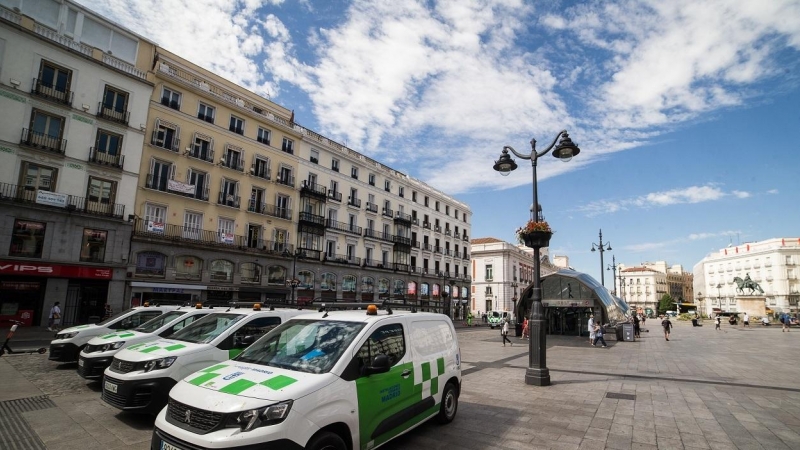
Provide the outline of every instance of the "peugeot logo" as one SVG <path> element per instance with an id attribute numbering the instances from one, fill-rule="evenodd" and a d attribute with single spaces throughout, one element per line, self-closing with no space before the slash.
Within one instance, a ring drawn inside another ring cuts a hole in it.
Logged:
<path id="1" fill-rule="evenodd" d="M 185 421 L 186 423 L 190 423 L 191 421 L 191 410 L 186 410 L 185 413 Z"/>

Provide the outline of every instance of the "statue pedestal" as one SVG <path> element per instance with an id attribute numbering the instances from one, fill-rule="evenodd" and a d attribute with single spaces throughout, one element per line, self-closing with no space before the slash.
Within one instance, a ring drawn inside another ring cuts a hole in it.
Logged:
<path id="1" fill-rule="evenodd" d="M 766 315 L 766 297 L 758 295 L 750 296 L 746 295 L 744 296 L 736 296 L 735 298 L 737 302 L 737 312 L 742 313 L 747 312 L 751 318 L 752 323 L 752 317 L 762 317 Z"/>

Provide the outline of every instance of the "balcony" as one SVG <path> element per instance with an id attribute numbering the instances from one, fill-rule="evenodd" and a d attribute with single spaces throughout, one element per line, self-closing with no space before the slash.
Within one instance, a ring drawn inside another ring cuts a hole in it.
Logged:
<path id="1" fill-rule="evenodd" d="M 175 110 L 180 110 L 180 105 L 178 101 L 176 100 L 172 100 L 171 101 L 169 97 L 162 97 L 161 102 L 161 104 Z"/>
<path id="2" fill-rule="evenodd" d="M 392 235 L 370 229 L 366 229 L 364 232 L 364 237 L 369 238 L 376 239 L 388 242 L 393 242 L 393 237 Z"/>
<path id="3" fill-rule="evenodd" d="M 33 80 L 31 93 L 36 96 L 53 102 L 69 106 L 72 106 L 73 93 L 65 88 L 61 88 L 58 86 L 54 86 L 41 80 L 34 78 Z"/>
<path id="4" fill-rule="evenodd" d="M 442 254 L 443 252 L 443 248 L 439 246 L 435 246 L 437 247 L 434 247 L 434 253 Z"/>
<path id="5" fill-rule="evenodd" d="M 417 226 L 421 225 L 420 224 L 419 218 L 412 216 L 412 220 L 411 221 L 412 225 Z"/>
<path id="6" fill-rule="evenodd" d="M 179 152 L 180 144 L 180 140 L 176 138 L 170 136 L 166 136 L 165 132 L 158 130 L 154 130 L 152 136 L 151 141 L 151 145 L 162 148 L 169 151 L 175 152 Z"/>
<path id="7" fill-rule="evenodd" d="M 469 237 L 465 232 L 463 235 L 463 241 L 468 242 L 469 242 Z"/>
<path id="8" fill-rule="evenodd" d="M 295 178 L 293 175 L 287 174 L 284 172 L 279 174 L 275 181 L 276 183 L 294 188 L 295 186 Z"/>
<path id="9" fill-rule="evenodd" d="M 382 210 L 382 215 L 386 217 L 392 218 L 394 213 L 394 212 L 392 209 L 384 208 Z"/>
<path id="10" fill-rule="evenodd" d="M 341 192 L 338 192 L 329 190 L 328 193 L 328 199 L 332 201 L 335 201 L 341 203 L 342 199 L 342 195 Z"/>
<path id="11" fill-rule="evenodd" d="M 407 264 L 399 263 L 392 263 L 391 265 L 393 270 L 401 272 L 410 272 L 411 270 L 411 266 Z"/>
<path id="12" fill-rule="evenodd" d="M 233 132 L 240 135 L 243 135 L 243 128 L 240 126 L 236 126 L 232 124 L 229 127 L 229 131 Z"/>
<path id="13" fill-rule="evenodd" d="M 261 213 L 269 216 L 287 220 L 292 220 L 292 210 L 288 208 L 284 207 L 278 207 L 277 205 L 273 205 L 265 204 L 262 212 Z"/>
<path id="14" fill-rule="evenodd" d="M 433 247 L 431 244 L 427 243 L 423 243 L 422 245 L 422 249 L 425 251 L 431 252 L 433 251 Z"/>
<path id="15" fill-rule="evenodd" d="M 431 228 L 431 223 L 429 222 L 423 222 L 423 228 L 426 229 L 430 230 Z"/>
<path id="16" fill-rule="evenodd" d="M 453 256 L 453 253 L 451 249 L 447 248 L 445 248 L 444 253 L 447 256 Z"/>
<path id="17" fill-rule="evenodd" d="M 102 101 L 98 105 L 98 109 L 96 115 L 98 118 L 106 120 L 125 125 L 128 125 L 129 121 L 129 111 L 120 111 L 112 107 L 107 107 Z"/>
<path id="18" fill-rule="evenodd" d="M 417 249 L 421 248 L 421 245 L 419 241 L 413 241 L 412 243 L 412 247 Z"/>
<path id="19" fill-rule="evenodd" d="M 362 233 L 362 227 L 346 223 L 333 220 L 329 218 L 330 219 L 326 219 L 325 226 L 330 229 L 343 232 L 360 236 Z"/>
<path id="20" fill-rule="evenodd" d="M 397 235 L 393 235 L 392 238 L 392 242 L 397 245 L 399 246 L 408 247 L 410 250 L 411 244 L 411 239 L 407 237 Z"/>
<path id="21" fill-rule="evenodd" d="M 363 259 L 363 267 L 378 268 L 383 269 L 388 267 L 388 263 L 384 264 L 382 261 L 370 259 Z"/>
<path id="22" fill-rule="evenodd" d="M 462 257 L 462 253 L 458 251 L 455 251 L 453 254 L 454 257 L 457 258 L 461 259 Z"/>
<path id="23" fill-rule="evenodd" d="M 151 189 L 156 190 L 163 192 L 167 192 L 167 186 L 169 178 L 165 176 L 160 176 L 156 174 L 151 173 L 147 175 L 145 186 L 147 189 Z"/>
<path id="24" fill-rule="evenodd" d="M 43 150 L 59 154 L 64 155 L 67 141 L 58 137 L 28 129 L 23 129 L 20 142 L 20 145 Z"/>
<path id="25" fill-rule="evenodd" d="M 114 203 L 108 203 L 103 200 L 99 201 L 94 201 L 90 199 L 40 190 L 44 193 L 49 193 L 62 200 L 61 206 L 51 202 L 46 203 L 42 202 L 36 188 L 30 186 L 16 185 L 5 183 L 0 183 L 0 202 L 7 202 L 37 204 L 38 206 L 55 208 L 64 210 L 70 213 L 81 213 L 90 215 L 120 219 L 124 218 L 124 211 L 125 205 Z"/>
<path id="26" fill-rule="evenodd" d="M 204 161 L 210 163 L 214 163 L 214 157 L 215 153 L 213 149 L 195 144 L 195 145 L 191 147 L 186 156 L 196 159 Z"/>
<path id="27" fill-rule="evenodd" d="M 361 207 L 361 200 L 356 198 L 348 198 L 348 202 L 347 205 L 352 207 L 359 208 Z"/>
<path id="28" fill-rule="evenodd" d="M 122 169 L 124 161 L 124 156 L 120 155 L 111 155 L 107 153 L 103 152 L 98 152 L 95 147 L 91 147 L 89 155 L 89 162 L 100 165 L 110 166 L 115 168 Z"/>
<path id="29" fill-rule="evenodd" d="M 374 203 L 368 202 L 366 204 L 366 211 L 372 213 L 377 213 L 378 209 L 378 205 Z"/>
<path id="30" fill-rule="evenodd" d="M 308 224 L 319 227 L 324 227 L 326 220 L 324 216 L 318 215 L 312 213 L 306 212 L 300 212 L 299 217 L 299 222 L 301 223 Z"/>
<path id="31" fill-rule="evenodd" d="M 325 257 L 326 262 L 330 262 L 342 264 L 354 265 L 361 266 L 361 257 L 350 256 L 338 254 L 326 254 Z"/>
<path id="32" fill-rule="evenodd" d="M 271 178 L 270 170 L 268 166 L 264 164 L 252 164 L 250 170 L 250 175 L 266 180 L 270 180 Z"/>
<path id="33" fill-rule="evenodd" d="M 456 231 L 453 235 L 454 238 L 457 239 L 461 239 L 461 235 L 459 231 Z"/>
<path id="34" fill-rule="evenodd" d="M 198 112 L 198 119 L 205 121 L 205 122 L 213 124 L 214 122 L 214 118 L 212 114 L 204 114 L 200 112 Z"/>
<path id="35" fill-rule="evenodd" d="M 237 154 L 237 156 L 228 155 L 228 157 L 224 157 L 220 159 L 220 166 L 233 170 L 240 172 L 244 172 L 243 162 L 241 158 Z"/>
<path id="36" fill-rule="evenodd" d="M 319 184 L 310 182 L 304 179 L 300 191 L 301 196 L 313 197 L 323 201 L 327 200 L 327 188 Z"/>
<path id="37" fill-rule="evenodd" d="M 437 225 L 432 229 L 437 233 L 441 233 L 442 231 L 442 230 L 441 226 Z"/>
<path id="38" fill-rule="evenodd" d="M 410 225 L 412 221 L 412 219 L 411 215 L 403 213 L 404 212 L 396 211 L 394 217 L 394 221 L 397 222 L 402 222 Z"/>
<path id="39" fill-rule="evenodd" d="M 238 196 L 228 195 L 224 192 L 219 192 L 218 200 L 218 204 L 224 206 L 230 207 L 238 209 L 240 206 L 240 197 Z"/>
<path id="40" fill-rule="evenodd" d="M 452 234 L 451 230 L 446 228 L 444 232 L 445 236 L 452 236 Z"/>
<path id="41" fill-rule="evenodd" d="M 314 164 L 318 164 L 319 162 L 318 158 L 314 157 L 310 157 L 310 162 Z"/>

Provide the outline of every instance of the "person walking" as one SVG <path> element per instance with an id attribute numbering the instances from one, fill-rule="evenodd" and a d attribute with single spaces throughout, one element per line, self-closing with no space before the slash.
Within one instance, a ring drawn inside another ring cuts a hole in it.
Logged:
<path id="1" fill-rule="evenodd" d="M 523 335 L 520 339 L 528 339 L 530 334 L 528 318 L 525 318 L 523 324 Z"/>
<path id="2" fill-rule="evenodd" d="M 782 332 L 790 332 L 789 328 L 791 321 L 791 316 L 784 312 L 780 315 L 780 320 L 782 324 Z"/>
<path id="3" fill-rule="evenodd" d="M 638 314 L 634 314 L 633 318 L 634 324 L 634 336 L 638 338 L 640 337 L 640 320 Z"/>
<path id="4" fill-rule="evenodd" d="M 718 313 L 715 317 L 715 330 L 721 330 L 721 318 L 719 314 Z"/>
<path id="5" fill-rule="evenodd" d="M 594 339 L 592 343 L 592 346 L 596 346 L 597 343 L 600 342 L 602 343 L 602 347 L 605 348 L 607 347 L 606 341 L 604 339 L 604 331 L 602 325 L 595 325 L 594 332 Z"/>
<path id="6" fill-rule="evenodd" d="M 596 331 L 595 332 L 596 327 L 593 314 L 590 314 L 589 316 L 587 329 L 589 330 L 589 342 L 592 346 L 595 343 Z"/>
<path id="7" fill-rule="evenodd" d="M 669 320 L 669 316 L 665 316 L 663 320 L 662 321 L 662 326 L 664 329 L 664 333 L 666 341 L 669 341 L 670 331 L 672 327 L 673 326 L 671 321 Z"/>
<path id="8" fill-rule="evenodd" d="M 50 331 L 56 331 L 56 329 L 60 323 L 61 315 L 60 302 L 56 301 L 51 309 L 49 313 L 48 320 L 49 318 L 47 330 Z"/>
<path id="9" fill-rule="evenodd" d="M 747 312 L 745 312 L 743 316 L 743 327 L 749 327 L 749 316 Z"/>
<path id="10" fill-rule="evenodd" d="M 509 329 L 508 320 L 504 321 L 501 329 L 501 333 L 503 345 L 504 347 L 507 341 L 513 347 L 513 343 L 508 339 L 508 333 Z"/>
<path id="11" fill-rule="evenodd" d="M 470 327 L 472 326 L 473 315 L 471 311 L 470 311 L 467 316 L 467 326 Z"/>

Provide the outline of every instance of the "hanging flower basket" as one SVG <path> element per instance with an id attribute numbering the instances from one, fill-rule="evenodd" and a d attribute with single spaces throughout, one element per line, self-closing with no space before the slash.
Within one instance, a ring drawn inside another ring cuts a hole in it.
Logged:
<path id="1" fill-rule="evenodd" d="M 516 231 L 516 235 L 519 242 L 531 248 L 535 248 L 548 247 L 553 232 L 548 223 L 546 222 L 535 222 L 531 220 L 523 227 L 518 228 Z"/>

